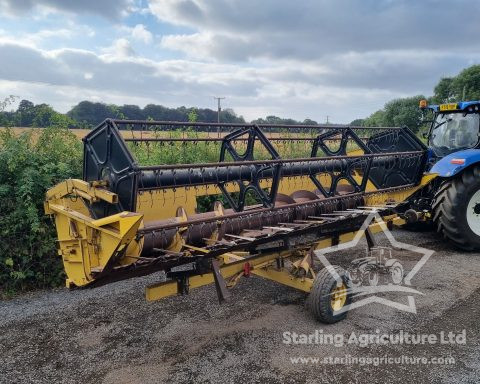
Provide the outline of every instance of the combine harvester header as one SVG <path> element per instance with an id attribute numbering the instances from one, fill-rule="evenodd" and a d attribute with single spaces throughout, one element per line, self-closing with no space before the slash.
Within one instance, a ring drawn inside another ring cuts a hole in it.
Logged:
<path id="1" fill-rule="evenodd" d="M 84 138 L 83 180 L 68 180 L 48 190 L 45 206 L 46 212 L 54 215 L 58 235 L 59 251 L 64 263 L 68 287 L 96 286 L 123 279 L 164 271 L 167 280 L 146 288 L 147 300 L 154 300 L 177 294 L 187 294 L 191 289 L 214 282 L 221 302 L 241 276 L 256 275 L 314 294 L 313 314 L 321 321 L 329 323 L 343 319 L 347 313 L 341 310 L 352 299 L 347 290 L 348 278 L 343 268 L 335 267 L 343 282 L 340 287 L 325 269 L 319 272 L 313 256 L 314 250 L 351 240 L 370 212 L 377 211 L 389 225 L 425 219 L 429 216 L 421 209 L 415 209 L 422 188 L 436 176 L 424 173 L 428 159 L 427 147 L 407 128 L 371 128 L 340 126 L 308 126 L 242 125 L 111 120 L 107 119 Z M 370 247 L 374 245 L 372 234 L 380 229 L 379 223 L 373 222 L 366 232 Z"/>

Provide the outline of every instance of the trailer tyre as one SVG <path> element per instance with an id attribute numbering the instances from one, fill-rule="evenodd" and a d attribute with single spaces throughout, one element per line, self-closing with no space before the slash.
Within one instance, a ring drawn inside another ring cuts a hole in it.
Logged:
<path id="1" fill-rule="evenodd" d="M 480 167 L 473 167 L 466 170 L 460 175 L 443 183 L 436 193 L 433 208 L 433 221 L 438 232 L 441 233 L 458 247 L 464 250 L 471 251 L 480 250 Z"/>
<path id="2" fill-rule="evenodd" d="M 338 284 L 333 275 L 328 268 L 322 269 L 317 275 L 314 280 L 310 296 L 310 309 L 317 320 L 323 323 L 331 324 L 346 319 L 348 310 L 345 307 L 351 303 L 352 299 L 351 294 L 348 289 L 349 285 L 347 276 L 345 270 L 338 266 L 333 267 L 342 280 Z"/>

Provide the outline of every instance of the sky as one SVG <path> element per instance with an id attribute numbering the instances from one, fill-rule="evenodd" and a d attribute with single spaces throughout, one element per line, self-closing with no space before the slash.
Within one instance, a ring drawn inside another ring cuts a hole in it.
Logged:
<path id="1" fill-rule="evenodd" d="M 38 103 L 46 103 L 63 113 L 82 100 L 119 104 L 161 104 L 169 107 L 190 106 L 216 109 L 215 96 L 224 97 L 223 108 L 231 108 L 248 120 L 273 115 L 303 120 L 307 118 L 322 122 L 348 123 L 357 118 L 366 117 L 392 99 L 420 94 L 431 95 L 435 85 L 441 77 L 456 75 L 463 68 L 480 63 L 480 0 L 298 0 L 0 0 L 0 100 L 11 94 Z"/>

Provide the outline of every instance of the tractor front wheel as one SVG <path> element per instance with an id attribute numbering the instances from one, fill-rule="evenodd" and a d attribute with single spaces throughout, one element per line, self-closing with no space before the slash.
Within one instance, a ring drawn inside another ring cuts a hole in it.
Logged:
<path id="1" fill-rule="evenodd" d="M 458 247 L 464 250 L 471 251 L 480 250 L 480 166 L 467 169 L 461 174 L 454 178 L 443 183 L 436 194 L 433 206 L 433 220 L 438 232 L 441 233 Z"/>

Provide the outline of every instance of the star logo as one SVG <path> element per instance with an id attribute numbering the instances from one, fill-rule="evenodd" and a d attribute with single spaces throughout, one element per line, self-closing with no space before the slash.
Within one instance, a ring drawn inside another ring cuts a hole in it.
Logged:
<path id="1" fill-rule="evenodd" d="M 351 241 L 341 244 L 314 251 L 315 254 L 335 279 L 339 287 L 342 285 L 342 279 L 326 257 L 327 254 L 356 247 L 372 222 L 378 224 L 389 242 L 392 248 L 404 250 L 420 254 L 421 258 L 405 277 L 403 274 L 403 267 L 397 259 L 391 258 L 391 248 L 381 247 L 372 248 L 372 250 L 378 251 L 376 256 L 372 255 L 353 261 L 351 267 L 347 273 L 350 282 L 347 292 L 352 294 L 355 301 L 334 312 L 338 314 L 372 303 L 378 303 L 411 313 L 417 313 L 414 294 L 424 294 L 411 287 L 411 281 L 435 251 L 413 245 L 400 242 L 396 240 L 377 210 L 372 210 Z M 407 294 L 407 304 L 387 299 L 375 294 L 387 292 L 402 292 Z M 378 274 L 379 270 L 392 274 L 393 284 L 378 285 Z M 363 286 L 362 276 L 367 278 L 368 284 Z M 390 254 L 385 252 L 390 249 Z"/>

